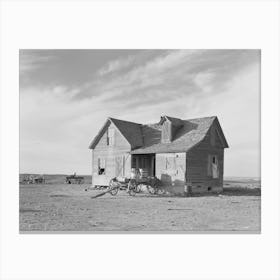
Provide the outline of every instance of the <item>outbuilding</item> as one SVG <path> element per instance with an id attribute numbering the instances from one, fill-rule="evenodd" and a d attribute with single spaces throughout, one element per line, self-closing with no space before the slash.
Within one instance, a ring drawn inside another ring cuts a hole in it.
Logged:
<path id="1" fill-rule="evenodd" d="M 143 124 L 126 121 L 113 118 L 108 118 L 95 138 L 94 138 L 89 147 L 92 151 L 92 185 L 99 186 L 107 186 L 113 177 L 130 177 L 131 168 L 143 168 L 147 170 L 150 176 L 156 176 L 170 191 L 179 192 L 184 191 L 187 185 L 191 187 L 193 193 L 214 192 L 221 192 L 223 188 L 224 154 L 224 150 L 228 145 L 217 117 L 216 116 L 184 120 L 167 116 L 162 116 L 158 123 L 150 124 Z"/>

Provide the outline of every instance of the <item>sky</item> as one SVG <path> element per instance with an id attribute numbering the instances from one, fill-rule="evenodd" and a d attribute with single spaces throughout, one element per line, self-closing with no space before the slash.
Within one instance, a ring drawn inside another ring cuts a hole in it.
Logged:
<path id="1" fill-rule="evenodd" d="M 211 116 L 217 116 L 220 122 L 229 146 L 225 151 L 224 176 L 260 177 L 260 65 L 261 55 L 260 50 L 122 50 L 28 50 L 21 49 L 19 54 L 20 108 L 20 173 L 57 174 L 67 174 L 75 172 L 86 175 L 91 173 L 91 153 L 88 146 L 108 117 L 112 117 L 139 123 L 149 123 L 158 122 L 162 114 L 183 119 Z"/>

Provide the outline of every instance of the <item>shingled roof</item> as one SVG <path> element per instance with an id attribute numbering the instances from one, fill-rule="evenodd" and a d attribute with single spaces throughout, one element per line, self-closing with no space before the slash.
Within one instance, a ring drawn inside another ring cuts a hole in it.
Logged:
<path id="1" fill-rule="evenodd" d="M 147 125 L 143 125 L 142 129 L 144 136 L 144 145 L 140 148 L 136 149 L 131 152 L 133 154 L 160 153 L 175 152 L 185 152 L 192 148 L 203 140 L 214 121 L 214 120 L 218 118 L 214 116 L 212 117 L 199 118 L 195 119 L 181 120 L 181 128 L 177 132 L 175 136 L 173 141 L 169 143 L 161 143 L 161 128 L 158 124 Z M 168 117 L 166 118 L 172 121 L 172 118 Z"/>
<path id="2" fill-rule="evenodd" d="M 143 125 L 137 123 L 126 121 L 116 119 L 112 118 L 109 118 L 119 130 L 121 133 L 127 140 L 130 144 L 132 148 L 132 149 L 143 146 L 143 138 L 141 130 L 141 126 Z"/>
<path id="3" fill-rule="evenodd" d="M 101 138 L 102 136 L 108 128 L 111 122 L 112 123 L 113 123 L 128 142 L 131 146 L 132 149 L 143 146 L 143 138 L 141 130 L 141 124 L 136 123 L 117 119 L 112 118 L 108 118 L 105 123 L 91 143 L 89 147 L 90 149 L 94 149 L 97 144 Z"/>
<path id="4" fill-rule="evenodd" d="M 220 129 L 220 125 L 216 116 L 192 119 L 185 120 L 164 116 L 159 123 L 149 124 L 141 124 L 110 118 L 107 120 L 112 122 L 117 127 L 121 133 L 127 140 L 130 144 L 132 149 L 131 154 L 165 153 L 172 152 L 186 152 L 201 142 L 206 136 L 206 135 L 214 121 L 215 121 Z M 177 126 L 179 125 L 179 128 L 176 133 L 172 142 L 168 143 L 161 143 L 161 130 L 164 119 L 169 120 Z M 99 140 L 102 132 L 106 127 L 106 122 L 105 124 L 99 133 L 91 143 L 90 148 L 93 149 Z M 229 147 L 221 129 L 221 131 L 221 135 L 224 141 L 225 147 Z"/>

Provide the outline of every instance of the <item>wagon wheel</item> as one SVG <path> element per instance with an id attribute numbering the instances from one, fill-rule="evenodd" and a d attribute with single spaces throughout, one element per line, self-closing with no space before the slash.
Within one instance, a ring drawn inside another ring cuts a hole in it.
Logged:
<path id="1" fill-rule="evenodd" d="M 165 189 L 161 187 L 162 188 L 158 188 L 157 190 L 157 194 L 162 195 L 166 194 L 166 190 Z"/>
<path id="2" fill-rule="evenodd" d="M 137 185 L 135 181 L 129 181 L 128 186 L 129 190 L 128 192 L 130 196 L 135 196 L 136 194 Z"/>
<path id="3" fill-rule="evenodd" d="M 136 193 L 140 193 L 141 191 L 141 184 L 135 184 L 134 189 L 135 194 Z"/>
<path id="4" fill-rule="evenodd" d="M 111 179 L 109 183 L 109 186 L 110 194 L 114 196 L 117 194 L 119 189 L 117 185 L 113 179 Z"/>
<path id="5" fill-rule="evenodd" d="M 134 189 L 130 189 L 129 192 L 130 197 L 131 196 L 135 196 L 136 194 L 136 193 Z"/>
<path id="6" fill-rule="evenodd" d="M 157 188 L 156 187 L 151 185 L 147 185 L 148 191 L 150 194 L 156 194 L 157 192 Z"/>

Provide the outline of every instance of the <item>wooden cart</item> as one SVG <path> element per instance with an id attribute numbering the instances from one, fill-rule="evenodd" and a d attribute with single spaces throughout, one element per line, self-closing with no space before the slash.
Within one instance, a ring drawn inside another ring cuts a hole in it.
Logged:
<path id="1" fill-rule="evenodd" d="M 138 177 L 140 178 L 124 178 L 120 180 L 121 179 L 114 177 L 116 178 L 111 179 L 109 183 L 108 191 L 111 195 L 115 195 L 117 194 L 119 190 L 126 190 L 129 194 L 129 195 L 133 196 L 136 194 L 141 192 L 141 187 L 145 185 L 147 189 L 150 194 L 157 194 L 161 188 L 160 181 L 155 177 L 150 176 L 145 178 Z"/>

